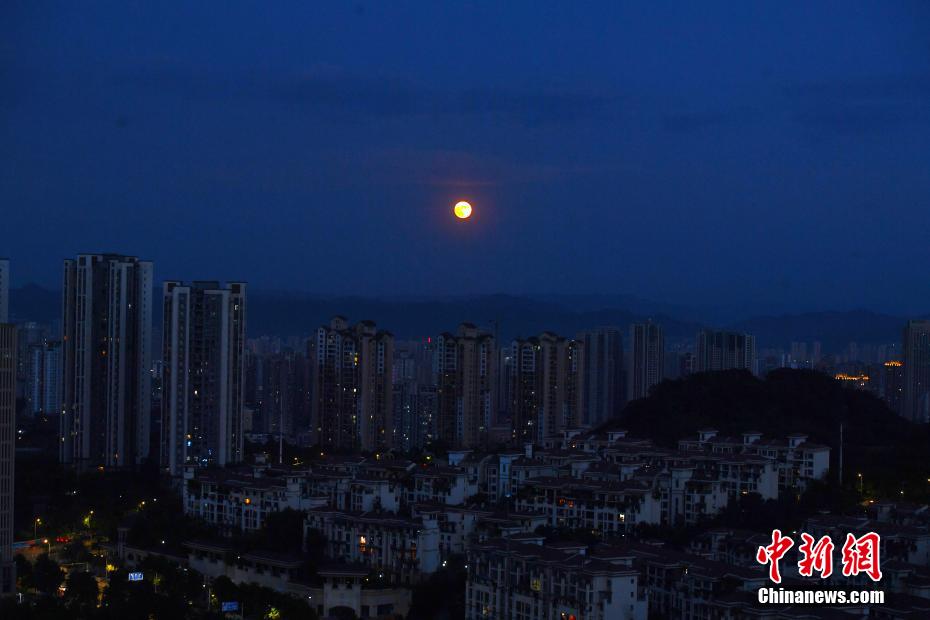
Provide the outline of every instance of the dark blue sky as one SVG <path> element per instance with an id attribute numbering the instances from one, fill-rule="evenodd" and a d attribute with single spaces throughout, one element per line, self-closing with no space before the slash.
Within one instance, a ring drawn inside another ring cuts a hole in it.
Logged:
<path id="1" fill-rule="evenodd" d="M 4 3 L 0 17 L 0 208 L 4 213 L 1 252 L 14 258 L 14 282 L 57 286 L 61 258 L 82 251 L 120 251 L 156 260 L 157 278 L 246 279 L 258 288 L 303 290 L 326 294 L 621 293 L 694 304 L 771 303 L 773 308 L 869 307 L 902 312 L 930 311 L 930 2 L 778 3 L 643 2 L 594 5 L 579 2 L 201 3 Z M 474 202 L 477 215 L 464 225 L 451 219 L 451 204 L 462 197 Z"/>

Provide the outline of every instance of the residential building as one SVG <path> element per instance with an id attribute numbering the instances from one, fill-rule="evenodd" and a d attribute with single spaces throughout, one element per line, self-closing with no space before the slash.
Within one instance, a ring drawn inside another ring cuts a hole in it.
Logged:
<path id="1" fill-rule="evenodd" d="M 410 476 L 405 478 L 405 500 L 407 504 L 424 503 L 441 504 L 455 506 L 464 504 L 468 498 L 480 492 L 477 481 L 468 476 L 464 468 L 439 465 L 435 465 L 424 468 L 417 468 Z"/>
<path id="2" fill-rule="evenodd" d="M 246 309 L 246 284 L 237 282 L 223 286 L 213 281 L 194 282 L 188 285 L 178 281 L 166 281 L 163 285 L 163 339 L 161 452 L 161 466 L 173 476 L 181 475 L 184 467 L 219 466 L 238 462 L 242 459 L 243 443 L 242 419 L 244 390 L 243 380 Z"/>
<path id="3" fill-rule="evenodd" d="M 358 513 L 319 508 L 308 511 L 305 523 L 305 542 L 309 539 L 312 531 L 318 532 L 326 542 L 326 556 L 347 562 L 361 564 L 373 571 L 383 571 L 390 583 L 413 584 L 440 568 L 439 529 L 436 521 L 426 516 L 410 518 L 384 513 Z"/>
<path id="4" fill-rule="evenodd" d="M 875 393 L 880 398 L 888 405 L 891 410 L 902 415 L 904 384 L 904 367 L 902 362 L 898 360 L 887 360 L 878 369 L 878 380 L 875 386 Z"/>
<path id="5" fill-rule="evenodd" d="M 758 431 L 748 431 L 737 437 L 720 436 L 715 429 L 701 429 L 694 438 L 679 440 L 679 448 L 683 453 L 693 455 L 698 452 L 714 455 L 722 480 L 731 482 L 730 492 L 757 492 L 765 499 L 775 499 L 780 492 L 795 488 L 805 488 L 809 482 L 826 480 L 830 466 L 830 448 L 825 445 L 810 442 L 805 434 L 791 434 L 785 439 L 767 439 Z M 765 462 L 772 464 L 771 469 Z"/>
<path id="6" fill-rule="evenodd" d="M 706 329 L 700 332 L 697 337 L 697 348 L 695 364 L 695 372 L 718 371 L 722 370 L 737 369 L 753 370 L 756 354 L 755 337 L 748 334 Z"/>
<path id="7" fill-rule="evenodd" d="M 646 620 L 648 613 L 647 595 L 641 583 L 642 575 L 633 568 L 629 557 L 614 557 L 605 550 L 600 555 L 584 544 L 544 544 L 541 537 L 527 543 L 515 538 L 500 538 L 477 543 L 468 552 L 465 619 L 470 620 L 493 618 L 500 620 L 565 620 L 574 619 L 607 620 Z"/>
<path id="8" fill-rule="evenodd" d="M 675 551 L 663 545 L 627 542 L 618 547 L 606 549 L 602 553 L 612 557 L 625 557 L 642 577 L 642 586 L 647 593 L 650 617 L 698 620 L 710 618 L 785 618 L 808 618 L 796 607 L 785 609 L 773 606 L 771 613 L 759 612 L 757 590 L 772 585 L 764 568 L 758 564 L 751 567 L 735 566 L 713 561 L 697 555 Z M 595 557 L 600 553 L 592 552 Z"/>
<path id="9" fill-rule="evenodd" d="M 582 409 L 579 424 L 586 427 L 594 427 L 619 414 L 624 402 L 623 338 L 620 329 L 612 327 L 602 327 L 577 334 L 576 340 L 580 342 L 583 354 L 581 390 L 582 394 Z"/>
<path id="10" fill-rule="evenodd" d="M 520 445 L 527 441 L 539 442 L 566 429 L 576 428 L 581 423 L 583 398 L 584 360 L 583 345 L 581 341 L 565 339 L 547 331 L 536 338 L 512 341 L 511 350 L 511 388 L 510 409 L 513 427 L 513 439 Z"/>
<path id="11" fill-rule="evenodd" d="M 496 418 L 497 354 L 494 337 L 469 323 L 462 323 L 455 334 L 443 333 L 436 340 L 437 394 L 435 431 L 438 439 L 453 448 L 472 448 L 486 445 L 491 422 Z"/>
<path id="12" fill-rule="evenodd" d="M 364 321 L 350 327 L 345 318 L 338 316 L 333 318 L 329 326 L 320 326 L 311 347 L 312 422 L 316 427 L 319 443 L 326 447 L 372 451 L 391 448 L 394 436 L 393 386 L 392 377 L 394 338 L 389 332 L 377 329 L 374 322 Z"/>
<path id="13" fill-rule="evenodd" d="M 650 483 L 633 480 L 622 482 L 618 479 L 614 481 L 584 480 L 561 478 L 537 478 L 526 481 L 516 495 L 515 507 L 520 511 L 546 514 L 549 526 L 591 531 L 603 536 L 622 535 L 639 524 L 658 524 L 662 522 L 659 502 Z"/>
<path id="14" fill-rule="evenodd" d="M 62 401 L 60 458 L 63 463 L 82 469 L 102 467 L 121 468 L 138 466 L 149 457 L 151 416 L 150 403 L 152 272 L 153 264 L 134 257 L 111 254 L 82 254 L 64 261 L 62 340 Z"/>
<path id="15" fill-rule="evenodd" d="M 305 558 L 295 552 L 286 553 L 258 550 L 238 554 L 233 546 L 215 542 L 189 541 L 184 544 L 189 549 L 186 564 L 210 580 L 223 576 L 238 585 L 257 585 L 269 588 L 307 602 L 320 618 L 339 617 L 348 610 L 357 618 L 383 618 L 406 617 L 411 603 L 411 589 L 403 586 L 388 587 L 382 582 L 369 582 L 369 569 L 360 566 L 334 562 L 317 567 L 309 574 L 305 567 Z M 129 553 L 136 552 L 130 548 Z"/>
<path id="16" fill-rule="evenodd" d="M 311 427 L 310 412 L 311 406 L 310 363 L 308 358 L 299 352 L 288 350 L 266 356 L 260 360 L 263 366 L 263 387 L 260 418 L 264 421 L 263 431 L 273 436 L 282 436 L 290 442 L 296 442 L 301 434 L 310 432 Z"/>
<path id="17" fill-rule="evenodd" d="M 903 359 L 904 369 L 903 402 L 902 415 L 909 420 L 920 423 L 930 422 L 930 320 L 910 320 L 905 327 L 903 334 Z"/>
<path id="18" fill-rule="evenodd" d="M 10 277 L 10 261 L 6 258 L 0 258 L 0 324 L 9 322 L 9 299 Z"/>
<path id="19" fill-rule="evenodd" d="M 393 395 L 394 419 L 393 424 L 394 436 L 392 442 L 395 447 L 405 451 L 424 447 L 434 436 L 433 424 L 435 416 L 435 383 L 433 369 L 433 346 L 430 338 L 425 342 L 400 342 L 396 344 L 393 368 Z"/>
<path id="20" fill-rule="evenodd" d="M 630 329 L 631 353 L 628 386 L 628 400 L 635 400 L 647 397 L 650 389 L 663 380 L 665 369 L 664 333 L 661 326 L 650 322 L 631 324 Z"/>
<path id="21" fill-rule="evenodd" d="M 34 411 L 39 405 L 34 404 L 34 393 L 41 382 L 41 374 L 37 375 L 35 364 L 37 360 L 34 354 L 34 350 L 40 347 L 49 340 L 50 333 L 47 325 L 31 321 L 17 323 L 17 339 L 18 343 L 17 358 L 17 397 L 25 401 L 27 411 Z"/>
<path id="22" fill-rule="evenodd" d="M 512 426 L 511 417 L 511 397 L 513 388 L 512 383 L 514 372 L 513 366 L 514 362 L 512 346 L 502 346 L 498 352 L 498 359 L 497 370 L 498 380 L 496 406 L 496 425 L 508 428 Z"/>
<path id="23" fill-rule="evenodd" d="M 16 391 L 16 352 L 17 348 L 16 327 L 7 323 L 0 323 L 0 596 L 14 594 L 16 589 L 16 574 L 12 551 L 14 531 L 14 486 Z"/>
<path id="24" fill-rule="evenodd" d="M 27 368 L 28 374 L 26 396 L 26 401 L 31 415 L 52 414 L 58 414 L 62 411 L 61 391 L 61 341 L 47 341 L 29 346 L 27 353 L 31 359 Z"/>
<path id="25" fill-rule="evenodd" d="M 300 510 L 329 505 L 329 499 L 322 497 L 307 484 L 308 472 L 295 472 L 288 475 L 264 475 L 263 472 L 241 467 L 221 469 L 207 469 L 185 472 L 185 483 L 182 487 L 182 501 L 185 513 L 228 533 L 253 532 L 262 528 L 269 514 L 289 509 Z"/>

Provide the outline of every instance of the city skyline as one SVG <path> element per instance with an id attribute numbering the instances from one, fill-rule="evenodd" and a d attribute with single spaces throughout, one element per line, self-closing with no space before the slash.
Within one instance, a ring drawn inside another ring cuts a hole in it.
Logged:
<path id="1" fill-rule="evenodd" d="M 313 336 L 298 337 L 290 347 L 267 346 L 269 335 L 247 331 L 245 283 L 163 281 L 162 285 L 161 358 L 153 351 L 155 324 L 149 292 L 155 265 L 132 256 L 89 254 L 65 261 L 61 341 L 54 327 L 32 322 L 21 323 L 18 339 L 17 390 L 34 418 L 61 416 L 61 461 L 82 470 L 100 467 L 136 468 L 148 460 L 150 448 L 161 467 L 176 477 L 186 468 L 240 463 L 245 437 L 277 437 L 282 444 L 317 442 L 325 449 L 360 450 L 419 449 L 436 440 L 454 448 L 475 449 L 503 440 L 514 445 L 546 442 L 555 435 L 599 426 L 615 418 L 627 403 L 647 398 L 659 383 L 696 373 L 742 369 L 760 378 L 782 367 L 815 369 L 833 374 L 840 383 L 875 393 L 901 416 L 919 422 L 926 419 L 926 405 L 924 343 L 909 335 L 928 321 L 908 321 L 900 348 L 860 349 L 853 341 L 845 354 L 825 356 L 820 342 L 793 341 L 789 351 L 767 348 L 757 352 L 754 334 L 702 328 L 686 346 L 666 346 L 663 326 L 653 322 L 629 324 L 629 349 L 625 355 L 621 328 L 586 329 L 566 338 L 548 329 L 533 337 L 498 340 L 496 332 L 463 322 L 455 335 L 446 331 L 418 342 L 400 342 L 401 353 L 399 374 L 394 372 L 395 337 L 368 319 L 350 326 L 345 317 L 335 316 Z"/>
<path id="2" fill-rule="evenodd" d="M 205 1 L 53 3 L 0 2 L 0 457 L 0 617 L 4 620 L 436 620 L 910 620 L 930 615 L 930 131 L 930 1 L 806 0 L 403 2 Z"/>

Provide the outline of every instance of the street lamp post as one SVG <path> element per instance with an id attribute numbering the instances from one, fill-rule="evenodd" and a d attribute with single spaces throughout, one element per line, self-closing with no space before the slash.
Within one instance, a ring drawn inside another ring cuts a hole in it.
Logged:
<path id="1" fill-rule="evenodd" d="M 32 538 L 36 539 L 37 537 L 37 528 L 41 523 L 41 518 L 37 516 L 34 520 L 34 537 Z"/>

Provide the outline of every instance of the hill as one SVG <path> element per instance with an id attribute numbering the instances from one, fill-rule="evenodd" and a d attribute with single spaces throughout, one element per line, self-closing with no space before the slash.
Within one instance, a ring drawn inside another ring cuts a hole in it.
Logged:
<path id="1" fill-rule="evenodd" d="M 930 448 L 930 432 L 926 426 L 916 425 L 897 416 L 878 399 L 866 392 L 845 388 L 827 375 L 812 371 L 781 369 L 771 373 L 763 381 L 742 370 L 695 374 L 684 379 L 664 382 L 656 387 L 649 397 L 630 403 L 618 418 L 607 423 L 606 427 L 625 428 L 633 435 L 647 437 L 664 446 L 676 446 L 678 439 L 694 434 L 698 429 L 712 427 L 726 435 L 736 435 L 749 430 L 760 431 L 770 437 L 781 437 L 797 432 L 808 434 L 811 441 L 831 446 L 832 475 L 836 476 L 839 468 L 840 424 L 843 428 L 844 481 L 848 484 L 861 472 L 868 486 L 883 496 L 899 496 L 902 489 L 909 498 L 930 496 L 930 468 L 925 460 Z"/>

